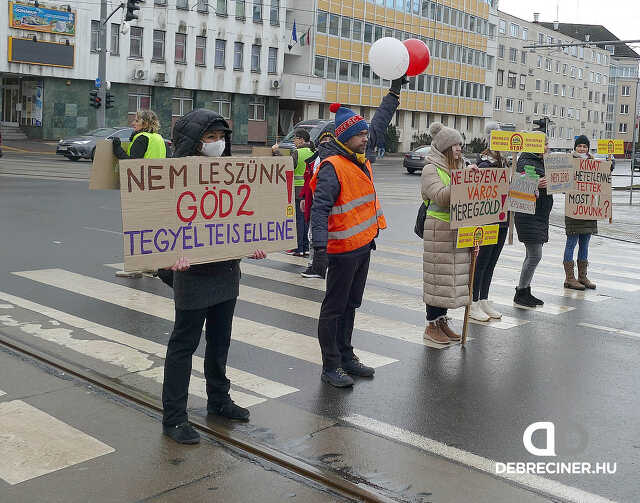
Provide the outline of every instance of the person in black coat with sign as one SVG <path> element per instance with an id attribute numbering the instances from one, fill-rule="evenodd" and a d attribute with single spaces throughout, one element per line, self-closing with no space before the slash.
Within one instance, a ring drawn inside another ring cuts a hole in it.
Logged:
<path id="1" fill-rule="evenodd" d="M 520 242 L 524 243 L 526 250 L 526 256 L 522 268 L 519 281 L 514 298 L 514 303 L 527 307 L 535 307 L 544 305 L 543 301 L 533 296 L 531 292 L 531 281 L 538 265 L 542 258 L 542 248 L 544 243 L 548 242 L 549 236 L 549 219 L 553 204 L 553 196 L 547 193 L 547 181 L 545 175 L 544 159 L 543 154 L 529 153 L 524 153 L 519 156 L 517 164 L 517 173 L 523 173 L 527 165 L 534 167 L 536 172 L 540 176 L 539 180 L 535 214 L 529 214 L 514 212 L 514 220 Z M 544 155 L 548 153 L 548 138 L 546 138 Z"/>
<path id="2" fill-rule="evenodd" d="M 239 406 L 232 401 L 229 394 L 230 382 L 226 376 L 226 364 L 231 338 L 232 320 L 239 291 L 240 272 L 239 259 L 191 266 L 186 259 L 180 258 L 170 270 L 165 270 L 159 275 L 163 281 L 173 287 L 175 306 L 175 323 L 167 348 L 162 396 L 163 408 L 163 433 L 179 443 L 190 444 L 199 443 L 199 435 L 188 422 L 187 409 L 188 390 L 192 366 L 192 357 L 199 344 L 203 328 L 206 320 L 206 345 L 204 366 L 207 394 L 207 413 L 237 420 L 248 420 L 250 411 Z M 197 109 L 179 119 L 173 130 L 174 157 L 201 155 L 215 157 L 231 155 L 231 129 L 221 115 L 209 110 Z M 263 251 L 257 250 L 250 258 L 259 259 L 267 257 Z"/>

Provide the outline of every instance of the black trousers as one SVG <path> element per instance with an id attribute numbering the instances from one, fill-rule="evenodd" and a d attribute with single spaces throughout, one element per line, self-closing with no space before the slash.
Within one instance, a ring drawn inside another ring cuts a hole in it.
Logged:
<path id="1" fill-rule="evenodd" d="M 477 257 L 473 291 L 473 301 L 484 300 L 488 299 L 489 291 L 494 271 L 500 255 L 505 243 L 508 231 L 507 227 L 500 226 L 497 244 L 488 246 L 482 246 Z"/>
<path id="2" fill-rule="evenodd" d="M 318 337 L 321 348 L 324 370 L 334 370 L 341 366 L 341 362 L 347 362 L 354 358 L 353 348 L 351 342 L 355 316 L 355 311 L 361 304 L 366 283 L 370 259 L 370 251 L 361 254 L 336 256 L 329 255 L 329 264 L 327 272 L 326 289 L 325 297 L 322 303 L 318 326 Z"/>
<path id="3" fill-rule="evenodd" d="M 435 321 L 442 317 L 447 315 L 448 310 L 449 309 L 435 306 L 426 305 L 426 317 L 428 322 Z"/>
<path id="4" fill-rule="evenodd" d="M 164 378 L 162 395 L 163 409 L 163 425 L 172 426 L 187 421 L 187 405 L 188 391 L 192 367 L 192 357 L 199 344 L 204 324 L 206 319 L 206 346 L 204 364 L 208 404 L 216 404 L 229 400 L 230 381 L 226 378 L 225 371 L 231 336 L 232 320 L 236 303 L 236 298 L 204 309 L 192 310 L 176 310 L 174 328 L 168 344 L 164 370 Z"/>

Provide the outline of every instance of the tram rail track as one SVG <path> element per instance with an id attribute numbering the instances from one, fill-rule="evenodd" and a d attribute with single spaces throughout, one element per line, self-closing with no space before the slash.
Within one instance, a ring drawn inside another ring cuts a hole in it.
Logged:
<path id="1" fill-rule="evenodd" d="M 214 425 L 195 419 L 189 419 L 192 426 L 225 446 L 234 448 L 249 456 L 271 463 L 282 469 L 310 482 L 319 485 L 336 494 L 349 499 L 369 503 L 396 503 L 396 501 L 365 485 L 348 480 L 329 470 L 318 467 L 273 448 L 251 440 L 219 424 Z M 63 360 L 15 340 L 0 333 L 0 345 L 17 353 L 31 358 L 81 380 L 154 412 L 163 413 L 160 402 L 120 385 L 96 372 Z"/>

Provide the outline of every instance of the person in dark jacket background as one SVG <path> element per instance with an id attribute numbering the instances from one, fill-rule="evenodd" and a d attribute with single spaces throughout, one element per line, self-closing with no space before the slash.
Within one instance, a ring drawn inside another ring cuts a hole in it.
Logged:
<path id="1" fill-rule="evenodd" d="M 179 259 L 171 269 L 173 273 L 166 271 L 159 277 L 173 287 L 175 306 L 175 323 L 167 348 L 162 396 L 163 408 L 163 433 L 177 442 L 187 444 L 199 443 L 199 435 L 188 422 L 187 409 L 188 390 L 192 366 L 192 357 L 199 344 L 203 328 L 206 320 L 206 344 L 204 368 L 208 401 L 207 413 L 234 420 L 248 420 L 250 411 L 235 404 L 229 396 L 230 382 L 226 376 L 226 364 L 231 338 L 232 320 L 239 291 L 240 271 L 238 259 L 190 266 L 187 260 Z M 210 110 L 198 109 L 190 112 L 178 120 L 174 128 L 175 157 L 198 155 L 214 157 L 231 155 L 231 131 L 226 121 L 218 114 Z M 258 250 L 250 257 L 256 259 L 265 258 L 264 251 Z"/>
<path id="2" fill-rule="evenodd" d="M 514 298 L 514 303 L 527 307 L 534 307 L 544 305 L 543 301 L 533 296 L 531 292 L 531 282 L 537 267 L 542 257 L 542 250 L 543 244 L 548 242 L 549 219 L 553 204 L 553 196 L 546 193 L 547 181 L 545 176 L 544 159 L 543 154 L 529 153 L 524 152 L 519 156 L 517 164 L 517 172 L 522 174 L 525 170 L 525 166 L 529 165 L 535 168 L 536 174 L 540 176 L 538 187 L 539 192 L 536 201 L 536 209 L 535 214 L 529 214 L 514 212 L 514 219 L 519 241 L 525 245 L 526 255 L 522 268 L 519 281 Z M 545 155 L 549 152 L 548 138 L 545 138 Z"/>
<path id="3" fill-rule="evenodd" d="M 590 281 L 587 276 L 588 260 L 588 249 L 591 235 L 598 232 L 597 220 L 590 220 L 574 219 L 565 215 L 565 228 L 567 237 L 565 247 L 563 262 L 565 277 L 564 287 L 577 290 L 584 290 L 585 288 L 596 289 L 596 284 Z M 587 158 L 593 158 L 589 153 L 590 141 L 584 134 L 576 138 L 574 144 L 574 157 Z M 575 278 L 575 265 L 573 258 L 576 245 L 579 245 L 577 261 L 578 267 L 578 279 Z"/>
<path id="4" fill-rule="evenodd" d="M 481 246 L 477 258 L 473 289 L 473 300 L 468 316 L 478 321 L 488 321 L 492 318 L 500 319 L 503 315 L 494 308 L 488 299 L 488 296 L 493 274 L 508 234 L 508 221 L 499 223 L 498 241 L 496 245 Z M 507 164 L 500 152 L 495 152 L 487 149 L 478 156 L 477 163 L 478 168 L 507 168 Z M 500 130 L 500 125 L 496 122 L 488 122 L 485 127 L 485 133 L 489 144 L 492 130 Z"/>

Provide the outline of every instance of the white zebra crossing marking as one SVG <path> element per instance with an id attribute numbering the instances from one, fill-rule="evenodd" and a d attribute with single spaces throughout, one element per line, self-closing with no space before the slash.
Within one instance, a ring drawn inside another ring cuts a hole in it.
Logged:
<path id="1" fill-rule="evenodd" d="M 166 353 L 166 346 L 75 317 L 29 301 L 0 292 L 0 298 L 12 301 L 16 305 L 44 315 L 66 324 L 108 340 L 104 341 L 81 339 L 70 330 L 61 327 L 43 328 L 41 324 L 19 322 L 9 316 L 0 316 L 0 324 L 17 327 L 26 334 L 52 342 L 93 358 L 142 375 L 148 372 L 149 376 L 161 385 L 163 381 L 163 367 L 152 368 L 155 363 L 148 357 L 151 355 L 163 358 Z M 227 367 L 227 375 L 235 385 L 268 397 L 278 397 L 298 390 L 280 383 L 267 380 L 239 370 Z M 262 403 L 266 400 L 232 389 L 230 393 L 232 399 L 242 406 L 247 407 Z M 207 400 L 205 380 L 192 374 L 189 390 L 191 394 Z M 194 357 L 193 368 L 203 373 L 204 367 L 202 358 Z"/>
<path id="2" fill-rule="evenodd" d="M 640 338 L 640 333 L 609 327 L 587 323 L 578 323 L 578 325 L 586 328 L 590 328 L 620 335 L 637 338 Z"/>
<path id="3" fill-rule="evenodd" d="M 39 270 L 16 272 L 12 274 L 99 300 L 168 320 L 174 321 L 174 305 L 171 299 L 128 287 L 60 269 Z M 322 362 L 320 349 L 317 339 L 297 333 L 237 317 L 233 321 L 232 339 L 313 363 L 318 364 Z M 365 364 L 375 367 L 380 367 L 398 361 L 394 359 L 361 350 L 357 350 L 359 356 Z M 268 299 L 268 292 L 265 292 L 265 299 Z"/>
<path id="4" fill-rule="evenodd" d="M 114 448 L 20 400 L 0 403 L 0 424 L 2 424 L 2 442 L 0 442 L 0 459 L 9 460 L 0 464 L 0 478 L 13 485 L 53 472 L 114 452 Z"/>
<path id="5" fill-rule="evenodd" d="M 2 390 L 0 390 L 0 396 L 3 396 L 7 394 L 7 393 Z"/>
<path id="6" fill-rule="evenodd" d="M 530 474 L 496 474 L 496 462 L 494 461 L 423 436 L 418 434 L 378 420 L 357 414 L 340 418 L 345 422 L 386 438 L 409 445 L 426 452 L 451 460 L 464 466 L 468 466 L 492 476 L 508 480 L 549 496 L 556 497 L 574 503 L 590 502 L 595 503 L 615 503 L 610 500 L 584 491 L 580 489 L 567 486 L 559 482 Z"/>

